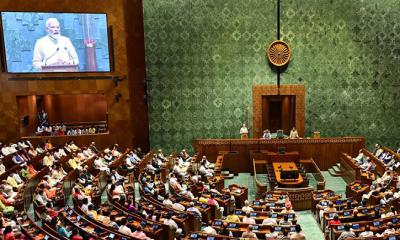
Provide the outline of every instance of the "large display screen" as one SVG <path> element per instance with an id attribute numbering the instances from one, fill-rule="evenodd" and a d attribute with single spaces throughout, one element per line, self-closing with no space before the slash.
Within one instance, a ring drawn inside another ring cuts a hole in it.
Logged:
<path id="1" fill-rule="evenodd" d="M 5 65 L 8 73 L 26 73 L 49 72 L 110 72 L 110 61 L 107 20 L 107 14 L 87 13 L 56 13 L 34 12 L 1 12 L 1 20 L 5 57 Z"/>

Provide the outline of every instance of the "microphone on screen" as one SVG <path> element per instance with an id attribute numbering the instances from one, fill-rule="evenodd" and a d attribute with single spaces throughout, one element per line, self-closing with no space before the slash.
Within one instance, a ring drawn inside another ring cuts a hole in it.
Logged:
<path id="1" fill-rule="evenodd" d="M 72 61 L 73 66 L 75 64 L 74 59 L 71 54 L 70 51 L 68 51 L 67 47 L 64 47 L 65 51 L 68 53 L 70 61 L 71 59 Z"/>
<path id="2" fill-rule="evenodd" d="M 55 52 L 47 58 L 44 65 L 47 66 L 47 63 L 49 59 L 53 57 L 58 53 L 59 49 L 58 47 Z"/>

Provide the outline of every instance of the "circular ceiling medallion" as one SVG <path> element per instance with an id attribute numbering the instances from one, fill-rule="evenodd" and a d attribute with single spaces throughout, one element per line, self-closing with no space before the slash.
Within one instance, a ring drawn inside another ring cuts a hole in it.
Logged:
<path id="1" fill-rule="evenodd" d="M 272 42 L 267 50 L 266 54 L 268 59 L 272 65 L 280 67 L 285 65 L 290 61 L 291 55 L 291 50 L 288 44 L 287 43 L 280 40 L 279 40 Z"/>

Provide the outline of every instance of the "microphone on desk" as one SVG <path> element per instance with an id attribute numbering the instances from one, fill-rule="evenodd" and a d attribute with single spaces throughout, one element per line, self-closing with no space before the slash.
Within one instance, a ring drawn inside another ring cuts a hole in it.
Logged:
<path id="1" fill-rule="evenodd" d="M 58 47 L 56 50 L 56 51 L 45 60 L 45 64 L 43 65 L 47 66 L 47 63 L 49 59 L 53 57 L 58 53 L 59 49 Z"/>
<path id="2" fill-rule="evenodd" d="M 72 59 L 72 63 L 74 66 L 75 62 L 74 64 L 74 59 L 71 54 L 70 51 L 68 51 L 67 47 L 64 47 L 64 49 L 68 54 L 71 61 Z"/>

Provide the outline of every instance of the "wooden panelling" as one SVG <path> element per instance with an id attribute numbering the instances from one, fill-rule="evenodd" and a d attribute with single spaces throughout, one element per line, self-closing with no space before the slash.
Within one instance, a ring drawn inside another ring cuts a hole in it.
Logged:
<path id="1" fill-rule="evenodd" d="M 18 114 L 16 96 L 23 95 L 85 94 L 104 93 L 108 108 L 109 118 L 109 135 L 94 137 L 82 137 L 82 139 L 96 139 L 100 148 L 118 142 L 122 147 L 139 146 L 145 149 L 149 149 L 148 132 L 147 105 L 143 99 L 144 91 L 142 83 L 145 71 L 144 58 L 144 50 L 142 4 L 142 0 L 75 0 L 61 2 L 56 0 L 34 1 L 12 0 L 1 0 L 0 5 L 0 11 L 63 12 L 90 12 L 107 14 L 109 28 L 112 33 L 112 40 L 113 60 L 115 68 L 112 73 L 75 73 L 71 75 L 80 77 L 89 76 L 119 76 L 125 79 L 115 86 L 112 80 L 51 80 L 9 81 L 8 77 L 26 77 L 26 75 L 0 73 L 0 110 L 2 114 L 0 121 L 0 141 L 11 142 L 20 139 L 20 121 Z M 59 74 L 29 74 L 29 77 L 60 77 L 66 75 L 59 72 Z M 115 93 L 119 93 L 123 96 L 117 103 L 115 100 Z"/>
<path id="2" fill-rule="evenodd" d="M 264 96 L 278 95 L 278 90 L 276 85 L 254 85 L 253 88 L 253 137 L 258 138 L 262 136 L 262 117 L 266 116 L 263 111 L 262 102 L 263 95 Z M 280 95 L 294 95 L 296 99 L 295 102 L 295 124 L 298 131 L 299 136 L 304 136 L 305 128 L 305 85 L 280 85 Z"/>
<path id="3" fill-rule="evenodd" d="M 313 159 L 321 170 L 326 170 L 335 164 L 340 161 L 341 152 L 346 152 L 353 156 L 357 154 L 359 150 L 365 146 L 365 138 L 361 137 L 347 137 L 345 138 L 332 138 L 310 139 L 273 139 L 269 140 L 255 139 L 239 140 L 241 139 L 199 139 L 194 141 L 195 150 L 201 155 L 205 155 L 210 159 L 216 159 L 220 151 L 237 151 L 237 154 L 233 154 L 229 160 L 224 159 L 224 166 L 228 166 L 230 163 L 235 165 L 235 169 L 239 172 L 251 172 L 252 168 L 252 159 L 250 159 L 250 152 L 267 150 L 271 152 L 278 152 L 278 148 L 285 147 L 287 152 L 299 152 L 299 159 Z"/>

